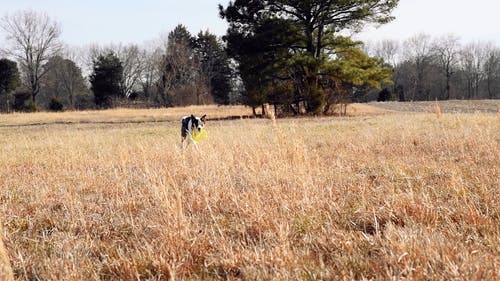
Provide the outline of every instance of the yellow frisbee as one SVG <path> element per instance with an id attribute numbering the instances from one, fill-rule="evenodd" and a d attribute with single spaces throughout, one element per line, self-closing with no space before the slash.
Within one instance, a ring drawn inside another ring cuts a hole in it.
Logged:
<path id="1" fill-rule="evenodd" d="M 194 130 L 192 130 L 191 133 L 191 139 L 196 142 L 198 143 L 203 141 L 207 139 L 207 131 L 204 129 L 200 130 L 202 131 Z"/>

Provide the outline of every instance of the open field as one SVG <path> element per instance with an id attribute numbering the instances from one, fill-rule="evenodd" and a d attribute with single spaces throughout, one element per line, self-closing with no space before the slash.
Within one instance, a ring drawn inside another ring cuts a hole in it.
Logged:
<path id="1" fill-rule="evenodd" d="M 429 101 L 417 102 L 386 102 L 368 103 L 371 105 L 381 108 L 394 111 L 417 112 L 433 112 L 433 108 L 436 103 L 440 106 L 441 110 L 446 113 L 500 113 L 500 100 L 447 100 L 449 101 L 427 102 Z"/>
<path id="2" fill-rule="evenodd" d="M 250 108 L 242 106 L 220 106 L 212 105 L 210 106 L 195 106 L 180 108 L 158 109 L 151 110 L 149 109 L 124 109 L 80 111 L 70 111 L 58 113 L 52 112 L 25 113 L 7 114 L 0 115 L 0 127 L 7 127 L 26 126 L 56 124 L 109 124 L 132 123 L 147 123 L 177 121 L 184 115 L 197 112 L 209 115 L 212 118 L 223 118 L 229 116 L 249 116 L 252 112 Z"/>
<path id="3" fill-rule="evenodd" d="M 179 150 L 179 118 L 184 114 L 210 112 L 209 117 L 219 118 L 251 114 L 249 109 L 240 107 L 139 110 L 112 110 L 79 116 L 77 112 L 0 115 L 0 212 L 5 247 L 15 278 L 19 280 L 290 280 L 499 280 L 500 273 L 500 115 L 496 113 L 456 114 L 402 113 L 389 112 L 363 105 L 353 107 L 352 117 L 339 118 L 249 119 L 208 122 L 209 138 L 199 149 Z"/>

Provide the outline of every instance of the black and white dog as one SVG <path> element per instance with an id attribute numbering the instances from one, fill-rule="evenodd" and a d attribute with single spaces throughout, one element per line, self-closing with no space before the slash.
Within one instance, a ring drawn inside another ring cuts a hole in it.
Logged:
<path id="1" fill-rule="evenodd" d="M 190 116 L 184 116 L 181 120 L 181 147 L 184 148 L 184 142 L 187 138 L 188 140 L 188 145 L 190 142 L 196 145 L 196 143 L 191 137 L 191 135 L 192 131 L 196 130 L 201 131 L 203 128 L 205 124 L 206 118 L 206 114 L 201 117 L 197 117 L 193 115 Z"/>

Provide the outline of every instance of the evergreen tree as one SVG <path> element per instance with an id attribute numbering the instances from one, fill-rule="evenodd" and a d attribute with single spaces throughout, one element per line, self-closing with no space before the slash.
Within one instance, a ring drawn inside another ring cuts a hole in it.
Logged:
<path id="1" fill-rule="evenodd" d="M 304 1 L 290 0 L 238 0 L 229 3 L 226 8 L 219 6 L 221 16 L 229 22 L 229 29 L 226 38 L 230 52 L 240 64 L 240 71 L 246 87 L 258 81 L 273 84 L 275 79 L 294 79 L 295 96 L 303 100 L 308 112 L 319 113 L 324 110 L 327 98 L 325 92 L 322 70 L 326 64 L 337 56 L 336 51 L 340 44 L 346 44 L 350 42 L 336 39 L 339 32 L 345 30 L 358 30 L 366 23 L 385 23 L 391 20 L 390 12 L 396 7 L 398 0 L 349 0 L 341 1 L 319 0 Z M 247 42 L 258 40 L 255 44 L 259 44 L 258 49 L 249 50 L 242 47 L 241 40 Z M 272 27 L 268 31 L 262 30 L 264 26 Z M 250 72 L 246 73 L 246 68 L 251 68 Z M 249 81 L 247 75 L 251 77 L 253 81 Z M 255 70 L 265 70 L 260 73 Z M 266 37 L 260 35 L 268 33 Z"/>
<path id="2" fill-rule="evenodd" d="M 293 46 L 294 42 L 300 39 L 295 27 L 287 20 L 283 19 L 277 19 L 261 18 L 257 26 L 256 24 L 251 31 L 243 33 L 233 29 L 228 30 L 228 34 L 224 37 L 228 44 L 227 48 L 229 56 L 235 59 L 239 64 L 238 69 L 245 88 L 243 95 L 243 102 L 248 105 L 254 107 L 270 102 L 277 102 L 275 95 L 273 101 L 269 98 L 267 93 L 272 92 L 273 87 L 276 86 L 285 80 L 289 80 L 295 77 L 295 70 L 290 66 L 290 62 L 293 55 Z"/>
<path id="3" fill-rule="evenodd" d="M 93 63 L 93 72 L 90 77 L 91 89 L 94 94 L 95 105 L 99 108 L 108 108 L 112 107 L 113 98 L 123 97 L 121 86 L 121 83 L 123 79 L 123 69 L 122 64 L 119 59 L 114 53 L 111 52 L 106 55 L 99 55 L 97 59 Z"/>
<path id="4" fill-rule="evenodd" d="M 5 108 L 8 112 L 10 110 L 9 106 L 10 100 L 8 94 L 16 89 L 20 83 L 20 77 L 19 72 L 17 67 L 17 63 L 8 59 L 0 59 L 0 97 L 2 101 L 0 107 L 1 109 L 5 103 Z"/>
<path id="5" fill-rule="evenodd" d="M 199 60 L 200 60 L 202 73 L 205 78 L 208 88 L 216 103 L 223 104 L 229 104 L 229 97 L 231 90 L 232 71 L 230 67 L 229 60 L 222 43 L 215 35 L 207 32 L 200 32 L 197 37 L 194 43 L 194 50 Z"/>
<path id="6" fill-rule="evenodd" d="M 337 55 L 337 59 L 327 61 L 323 66 L 321 70 L 323 74 L 322 83 L 328 83 L 328 87 L 324 87 L 326 100 L 324 113 L 327 113 L 332 105 L 336 103 L 345 103 L 352 95 L 356 91 L 362 91 L 367 92 L 367 90 L 375 88 L 380 89 L 383 84 L 391 84 L 392 69 L 383 65 L 383 60 L 379 58 L 374 58 L 370 57 L 361 50 L 355 42 L 353 42 L 348 38 L 339 37 L 334 40 L 345 42 L 336 46 L 344 45 L 348 47 L 337 47 L 335 51 Z"/>
<path id="7" fill-rule="evenodd" d="M 8 93 L 14 90 L 19 85 L 20 81 L 20 77 L 16 62 L 3 58 L 5 59 L 0 59 L 0 94 Z"/>
<path id="8" fill-rule="evenodd" d="M 202 73 L 200 60 L 196 55 L 193 49 L 195 43 L 195 39 L 184 26 L 178 25 L 173 31 L 169 33 L 168 38 L 167 53 L 162 60 L 161 73 L 161 79 L 159 83 L 159 91 L 163 99 L 161 103 L 167 106 L 173 106 L 199 104 L 203 104 L 209 102 L 210 95 L 206 86 L 206 82 Z"/>
<path id="9" fill-rule="evenodd" d="M 195 39 L 183 24 L 179 24 L 169 33 L 168 38 L 168 47 L 170 48 L 178 44 L 191 47 L 191 49 L 194 45 Z"/>

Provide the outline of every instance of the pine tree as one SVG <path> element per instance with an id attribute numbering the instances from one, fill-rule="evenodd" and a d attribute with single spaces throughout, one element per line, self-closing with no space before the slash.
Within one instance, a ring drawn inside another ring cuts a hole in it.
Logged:
<path id="1" fill-rule="evenodd" d="M 111 52 L 106 55 L 100 55 L 94 62 L 93 72 L 90 77 L 91 89 L 94 94 L 95 103 L 98 108 L 108 108 L 112 107 L 113 98 L 115 98 L 123 96 L 121 86 L 121 82 L 123 78 L 123 68 L 121 63 L 117 56 Z"/>
<path id="2" fill-rule="evenodd" d="M 216 103 L 221 104 L 229 104 L 230 100 L 229 96 L 231 91 L 231 86 L 232 72 L 227 54 L 224 49 L 223 43 L 217 38 L 217 36 L 206 31 L 207 32 L 200 32 L 197 37 L 194 43 L 194 50 L 201 64 L 202 74 L 205 78 L 208 88 Z"/>
<path id="3" fill-rule="evenodd" d="M 2 108 L 5 104 L 5 110 L 10 111 L 10 99 L 8 95 L 10 93 L 16 89 L 20 83 L 20 75 L 17 67 L 17 63 L 8 59 L 0 59 L 0 97 L 2 101 L 0 108 Z"/>
<path id="4" fill-rule="evenodd" d="M 16 62 L 3 58 L 5 59 L 0 59 L 0 94 L 8 93 L 12 91 L 19 85 L 20 81 L 20 77 Z"/>
<path id="5" fill-rule="evenodd" d="M 161 103 L 167 106 L 173 106 L 197 104 L 202 104 L 203 88 L 201 84 L 200 64 L 198 59 L 194 54 L 193 48 L 195 39 L 183 25 L 178 25 L 174 30 L 169 33 L 168 37 L 167 54 L 162 58 L 161 75 L 161 79 L 159 82 L 159 89 L 162 99 Z"/>
<path id="6" fill-rule="evenodd" d="M 239 62 L 242 79 L 247 87 L 260 82 L 265 88 L 282 80 L 293 80 L 295 101 L 304 103 L 306 110 L 313 113 L 322 113 L 327 101 L 327 95 L 322 70 L 329 61 L 334 60 L 337 55 L 336 50 L 340 47 L 349 46 L 347 41 L 336 40 L 338 32 L 345 30 L 358 30 L 367 23 L 375 23 L 382 24 L 392 20 L 390 13 L 396 6 L 399 0 L 350 0 L 340 1 L 318 0 L 305 1 L 289 0 L 238 0 L 230 3 L 226 8 L 219 6 L 221 16 L 229 22 L 229 29 L 226 38 L 231 55 Z M 247 88 L 248 93 L 259 91 L 263 89 Z M 258 46 L 245 48 L 245 44 L 250 47 L 254 41 Z M 266 31 L 262 30 L 264 26 L 271 27 Z"/>

